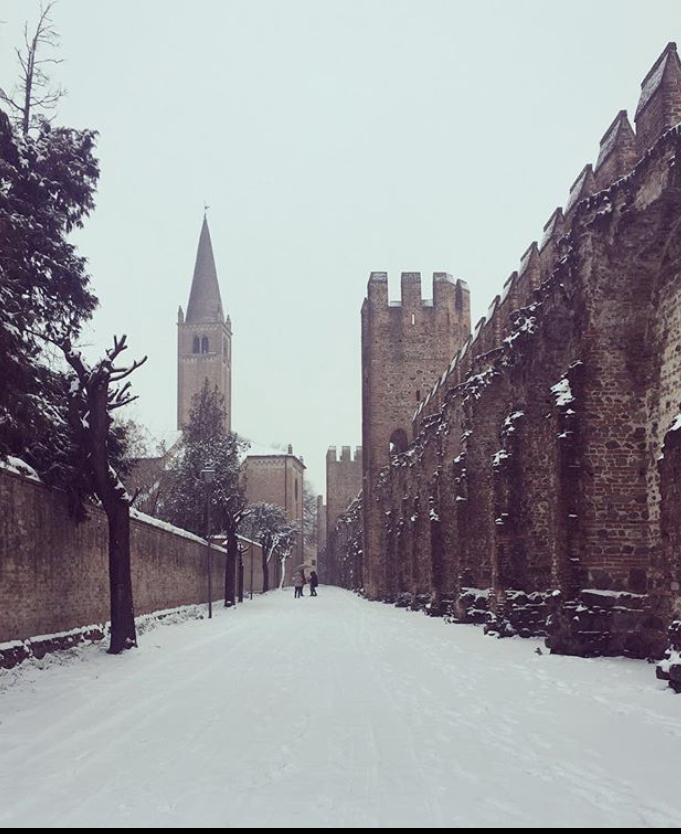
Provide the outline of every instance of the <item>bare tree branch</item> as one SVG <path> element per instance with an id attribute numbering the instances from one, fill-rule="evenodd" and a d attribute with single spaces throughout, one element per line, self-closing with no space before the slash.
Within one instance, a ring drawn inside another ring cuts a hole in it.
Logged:
<path id="1" fill-rule="evenodd" d="M 62 63 L 63 59 L 43 56 L 45 48 L 53 49 L 59 47 L 59 36 L 50 16 L 57 0 L 52 0 L 45 5 L 41 4 L 39 17 L 34 31 L 30 35 L 27 22 L 24 28 L 24 49 L 15 49 L 20 70 L 18 83 L 12 93 L 0 88 L 0 101 L 17 113 L 17 119 L 25 135 L 38 119 L 45 118 L 44 114 L 36 111 L 53 111 L 65 93 L 62 87 L 52 88 L 50 78 L 43 65 Z"/>

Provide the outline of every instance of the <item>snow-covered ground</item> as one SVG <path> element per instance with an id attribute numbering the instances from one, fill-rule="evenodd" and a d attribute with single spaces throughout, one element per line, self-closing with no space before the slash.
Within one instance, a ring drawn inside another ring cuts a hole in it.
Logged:
<path id="1" fill-rule="evenodd" d="M 291 591 L 278 591 L 214 618 L 161 626 L 143 636 L 140 649 L 109 658 L 100 646 L 74 651 L 65 664 L 29 665 L 0 679 L 0 827 L 242 827 L 681 826 L 681 699 L 655 680 L 653 666 L 624 660 L 587 660 L 536 654 L 539 641 L 494 640 L 473 627 L 459 626 L 362 600 L 337 589 L 321 587 L 318 599 L 293 600 Z"/>

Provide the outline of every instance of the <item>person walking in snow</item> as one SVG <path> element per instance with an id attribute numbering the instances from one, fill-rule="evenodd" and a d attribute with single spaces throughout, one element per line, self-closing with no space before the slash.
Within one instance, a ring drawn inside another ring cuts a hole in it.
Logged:
<path id="1" fill-rule="evenodd" d="M 310 596 L 316 597 L 317 595 L 316 589 L 318 585 L 318 578 L 315 570 L 312 570 L 310 576 L 309 580 L 310 588 Z"/>
<path id="2" fill-rule="evenodd" d="M 303 590 L 304 586 L 306 582 L 304 571 L 304 569 L 298 569 L 293 575 L 292 579 L 294 587 L 294 598 L 304 597 Z"/>

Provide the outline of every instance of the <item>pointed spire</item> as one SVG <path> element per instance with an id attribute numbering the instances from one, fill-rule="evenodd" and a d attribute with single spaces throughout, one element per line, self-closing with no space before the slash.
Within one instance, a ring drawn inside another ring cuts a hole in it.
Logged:
<path id="1" fill-rule="evenodd" d="M 191 290 L 185 320 L 187 324 L 198 323 L 224 322 L 224 317 L 219 286 L 207 218 L 204 212 L 203 222 L 199 242 Z"/>

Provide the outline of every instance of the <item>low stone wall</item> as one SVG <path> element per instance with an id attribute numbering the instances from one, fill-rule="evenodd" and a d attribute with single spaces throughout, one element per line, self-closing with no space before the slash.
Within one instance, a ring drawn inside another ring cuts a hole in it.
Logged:
<path id="1" fill-rule="evenodd" d="M 94 506 L 86 523 L 77 525 L 70 519 L 64 495 L 24 476 L 0 469 L 0 644 L 65 633 L 106 623 L 109 618 L 108 531 L 105 513 Z M 208 555 L 206 543 L 198 537 L 152 519 L 138 516 L 131 521 L 131 544 L 134 599 L 136 616 L 208 601 Z M 226 554 L 224 549 L 213 547 L 211 557 L 214 600 L 223 599 Z M 250 590 L 250 567 L 248 560 L 253 557 L 253 591 L 262 592 L 261 552 L 256 544 L 245 552 L 245 591 Z"/>

